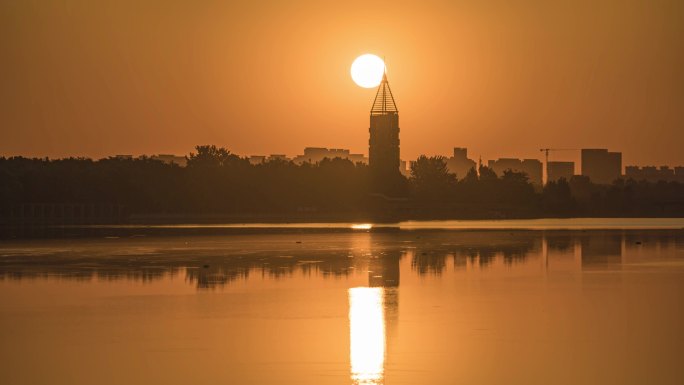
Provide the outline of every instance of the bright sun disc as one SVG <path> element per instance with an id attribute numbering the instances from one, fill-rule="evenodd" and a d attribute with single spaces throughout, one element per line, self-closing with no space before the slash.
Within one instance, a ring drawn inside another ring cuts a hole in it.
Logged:
<path id="1" fill-rule="evenodd" d="M 382 80 L 385 69 L 385 64 L 381 58 L 372 54 L 364 54 L 355 59 L 351 67 L 351 75 L 354 82 L 358 85 L 365 88 L 373 88 L 378 86 Z"/>

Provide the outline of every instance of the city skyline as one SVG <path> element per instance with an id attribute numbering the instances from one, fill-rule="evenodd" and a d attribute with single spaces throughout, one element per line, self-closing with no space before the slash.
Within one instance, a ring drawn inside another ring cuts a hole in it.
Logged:
<path id="1" fill-rule="evenodd" d="M 602 176 L 597 179 L 594 169 L 604 169 L 603 159 L 582 162 L 581 157 L 579 162 L 562 160 L 545 160 L 534 158 L 520 158 L 500 157 L 492 159 L 472 158 L 468 157 L 468 147 L 453 147 L 453 156 L 441 155 L 449 172 L 456 175 L 458 179 L 463 179 L 470 169 L 478 170 L 480 162 L 501 177 L 506 170 L 525 173 L 534 185 L 562 179 L 569 180 L 574 176 L 587 176 L 594 182 L 602 184 L 610 184 L 617 179 L 647 180 L 651 182 L 666 181 L 682 181 L 684 177 L 684 165 L 642 165 L 624 164 L 619 159 L 617 165 L 608 159 L 608 171 L 599 171 Z M 318 147 L 305 147 L 302 154 L 291 156 L 284 154 L 252 155 L 232 154 L 247 160 L 252 166 L 273 161 L 285 161 L 300 165 L 307 163 L 314 165 L 326 159 L 331 160 L 338 158 L 348 160 L 354 163 L 369 164 L 369 158 L 361 153 L 351 153 L 350 149 Z M 159 154 L 143 154 L 136 156 L 129 154 L 119 154 L 103 158 L 138 159 L 146 157 L 168 164 L 174 163 L 181 167 L 186 167 L 188 155 L 166 154 Z M 406 177 L 410 176 L 413 159 L 399 159 L 399 172 Z M 604 153 L 622 156 L 622 152 L 610 152 L 606 149 L 572 149 L 578 153 Z"/>
<path id="2" fill-rule="evenodd" d="M 348 74 L 352 59 L 367 51 L 386 57 L 395 92 L 402 95 L 402 159 L 414 159 L 420 155 L 450 154 L 452 145 L 465 146 L 486 160 L 500 156 L 539 158 L 538 148 L 617 148 L 625 154 L 624 164 L 657 165 L 683 163 L 678 148 L 684 123 L 682 104 L 684 55 L 679 47 L 684 23 L 680 21 L 682 3 L 663 0 L 642 4 L 609 2 L 603 5 L 528 2 L 520 7 L 434 3 L 418 7 L 395 3 L 383 23 L 349 10 L 311 6 L 306 2 L 276 5 L 267 13 L 250 4 L 209 4 L 202 8 L 190 3 L 171 3 L 162 14 L 154 11 L 155 0 L 147 8 L 125 3 L 105 13 L 86 5 L 53 3 L 38 10 L 27 4 L 3 5 L 2 39 L 9 52 L 3 73 L 0 154 L 44 157 L 85 156 L 97 158 L 115 154 L 188 153 L 197 143 L 215 143 L 239 154 L 294 154 L 306 145 L 349 149 L 354 153 L 366 153 L 366 122 L 363 114 L 374 91 L 355 87 Z M 372 14 L 386 4 L 362 7 Z M 577 155 L 553 159 L 579 161 Z M 319 17 L 332 11 L 337 15 L 334 19 Z"/>
<path id="3" fill-rule="evenodd" d="M 308 163 L 315 164 L 325 159 L 331 160 L 337 158 L 346 159 L 354 163 L 368 164 L 369 159 L 364 153 L 352 153 L 350 149 L 340 148 L 316 147 L 304 147 L 301 153 L 291 156 L 287 154 L 232 154 L 247 159 L 253 165 L 275 160 L 290 161 L 296 164 Z M 547 162 L 542 158 L 516 158 L 499 156 L 492 159 L 485 159 L 477 156 L 469 157 L 467 147 L 452 147 L 453 152 L 451 156 L 442 154 L 430 155 L 442 157 L 450 171 L 456 174 L 461 178 L 472 168 L 477 169 L 480 160 L 484 166 L 492 168 L 491 162 L 508 161 L 534 161 L 544 166 L 544 179 L 546 179 Z M 564 160 L 548 160 L 548 166 L 552 168 L 551 173 L 557 175 L 551 180 L 557 180 L 561 178 L 569 179 L 568 176 L 582 175 L 582 152 L 606 152 L 610 154 L 618 154 L 621 158 L 623 153 L 619 151 L 614 152 L 607 149 L 588 148 L 572 149 L 581 157 L 579 162 Z M 613 167 L 612 174 L 618 174 L 624 177 L 648 175 L 655 176 L 659 174 L 666 175 L 684 167 L 678 164 L 670 165 L 655 165 L 651 164 L 641 165 L 627 164 L 618 160 L 619 167 Z M 166 163 L 175 163 L 183 167 L 187 161 L 187 155 L 165 154 L 140 154 L 137 158 L 146 156 Z M 400 170 L 410 172 L 410 164 L 416 159 L 406 159 L 400 158 Z M 137 157 L 131 154 L 118 154 L 100 159 L 113 158 L 123 158 L 132 159 Z M 494 165 L 503 171 L 510 168 Z M 615 169 L 621 170 L 617 173 Z"/>
<path id="4" fill-rule="evenodd" d="M 0 384 L 134 385 L 203 383 L 308 385 L 473 384 L 684 384 L 684 312 L 680 306 L 684 287 L 684 0 L 521 0 L 344 1 L 282 0 L 12 0 L 0 2 L 0 287 Z"/>

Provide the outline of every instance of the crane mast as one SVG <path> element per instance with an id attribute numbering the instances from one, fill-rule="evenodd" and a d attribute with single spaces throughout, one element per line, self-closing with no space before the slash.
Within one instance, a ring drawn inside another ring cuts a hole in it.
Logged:
<path id="1" fill-rule="evenodd" d="M 545 160 L 546 178 L 547 183 L 548 181 L 548 170 L 549 152 L 554 151 L 578 151 L 581 149 L 571 148 L 541 148 L 540 151 L 545 153 Z"/>

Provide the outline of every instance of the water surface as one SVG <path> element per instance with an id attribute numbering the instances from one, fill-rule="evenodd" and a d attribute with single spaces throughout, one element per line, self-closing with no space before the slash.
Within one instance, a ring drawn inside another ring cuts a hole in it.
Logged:
<path id="1" fill-rule="evenodd" d="M 238 232 L 216 235 L 123 235 L 93 238 L 2 241 L 0 249 L 0 384 L 186 384 L 190 383 L 291 384 L 514 384 L 684 384 L 684 351 L 684 232 L 674 224 L 670 230 L 437 230 L 415 227 L 411 229 L 335 231 Z"/>

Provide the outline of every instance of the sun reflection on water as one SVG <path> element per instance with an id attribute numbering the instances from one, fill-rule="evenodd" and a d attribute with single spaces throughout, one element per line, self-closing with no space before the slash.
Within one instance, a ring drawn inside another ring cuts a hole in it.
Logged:
<path id="1" fill-rule="evenodd" d="M 373 225 L 369 223 L 364 223 L 362 224 L 352 224 L 351 227 L 352 229 L 359 230 L 367 230 L 372 229 Z"/>
<path id="2" fill-rule="evenodd" d="M 363 385 L 368 384 L 382 384 L 384 377 L 384 367 L 386 339 L 383 304 L 383 287 L 359 287 L 349 289 L 350 347 L 351 377 L 353 384 Z"/>

